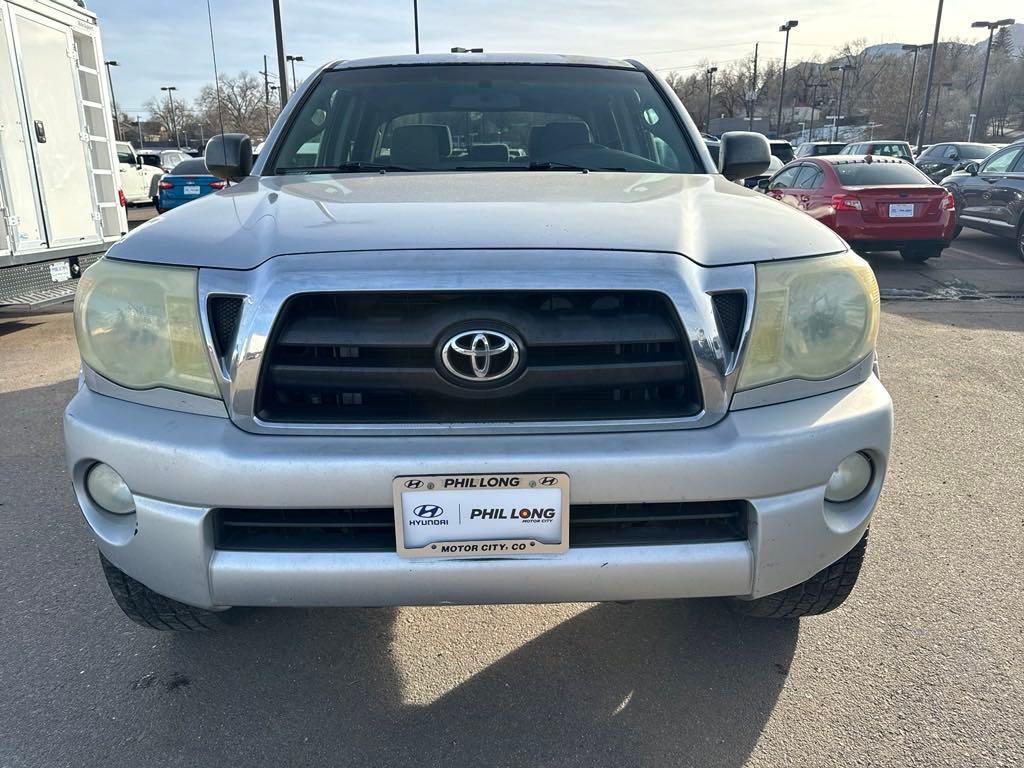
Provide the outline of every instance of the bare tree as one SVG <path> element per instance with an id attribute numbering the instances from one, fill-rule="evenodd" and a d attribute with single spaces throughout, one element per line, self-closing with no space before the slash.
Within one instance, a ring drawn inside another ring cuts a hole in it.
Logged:
<path id="1" fill-rule="evenodd" d="M 217 133 L 220 129 L 220 120 L 222 115 L 224 131 L 245 133 L 255 137 L 266 137 L 268 123 L 276 119 L 278 108 L 265 104 L 265 93 L 262 79 L 251 73 L 243 71 L 236 76 L 220 75 L 220 103 L 219 107 L 217 89 L 211 84 L 204 86 L 195 101 L 195 111 L 209 133 Z"/>

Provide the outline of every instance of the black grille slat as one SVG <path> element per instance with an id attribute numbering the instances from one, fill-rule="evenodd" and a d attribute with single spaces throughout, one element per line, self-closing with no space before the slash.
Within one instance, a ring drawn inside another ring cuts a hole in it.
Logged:
<path id="1" fill-rule="evenodd" d="M 507 291 L 501 292 L 303 294 L 291 298 L 281 310 L 268 346 L 257 394 L 256 415 L 263 421 L 305 423 L 433 423 L 689 417 L 700 411 L 702 399 L 688 343 L 671 303 L 663 294 L 647 291 Z M 489 389 L 462 386 L 439 369 L 436 350 L 453 328 L 468 329 L 474 327 L 513 331 L 525 344 L 523 371 L 504 385 Z"/>
<path id="2" fill-rule="evenodd" d="M 346 552 L 395 552 L 394 510 L 382 508 L 317 509 L 218 509 L 213 511 L 215 549 L 235 551 L 323 551 Z M 749 505 L 744 501 L 729 501 L 607 504 L 572 504 L 570 510 L 570 548 L 708 543 L 746 540 Z"/>
<path id="3" fill-rule="evenodd" d="M 729 291 L 712 295 L 712 301 L 721 337 L 724 339 L 730 350 L 737 351 L 746 313 L 746 294 L 741 291 Z"/>
<path id="4" fill-rule="evenodd" d="M 233 348 L 239 325 L 243 301 L 242 297 L 228 296 L 216 296 L 209 299 L 209 313 L 216 350 L 219 356 L 223 358 L 228 356 Z"/>

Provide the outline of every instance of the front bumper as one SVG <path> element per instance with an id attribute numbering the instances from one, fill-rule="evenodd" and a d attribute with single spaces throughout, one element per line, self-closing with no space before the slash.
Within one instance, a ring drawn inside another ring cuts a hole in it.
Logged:
<path id="1" fill-rule="evenodd" d="M 67 456 L 79 502 L 105 556 L 122 570 L 161 594 L 196 606 L 334 606 L 560 602 L 771 594 L 803 581 L 850 550 L 862 536 L 878 498 L 888 460 L 892 422 L 891 400 L 874 375 L 855 387 L 792 402 L 733 412 L 715 425 L 702 429 L 578 434 L 395 436 L 325 436 L 257 435 L 242 431 L 226 418 L 183 413 L 119 400 L 81 388 L 64 413 Z M 211 507 L 316 508 L 391 506 L 392 478 L 396 475 L 562 471 L 571 476 L 571 503 L 615 503 L 746 499 L 751 505 L 747 542 L 572 549 L 565 555 L 502 560 L 410 561 L 391 553 L 271 552 L 219 551 L 213 547 Z M 119 518 L 96 508 L 83 489 L 84 475 L 94 461 L 103 461 L 119 471 L 136 495 L 137 514 Z M 847 505 L 824 502 L 824 487 L 837 463 L 858 449 L 870 454 L 876 469 L 870 488 Z"/>

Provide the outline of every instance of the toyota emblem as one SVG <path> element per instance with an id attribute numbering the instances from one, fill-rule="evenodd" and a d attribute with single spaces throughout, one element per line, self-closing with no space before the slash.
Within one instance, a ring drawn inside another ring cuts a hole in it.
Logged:
<path id="1" fill-rule="evenodd" d="M 440 359 L 446 371 L 453 376 L 464 381 L 480 383 L 496 382 L 508 376 L 517 370 L 521 355 L 519 345 L 509 335 L 493 330 L 470 330 L 460 332 L 447 339 L 440 350 Z"/>

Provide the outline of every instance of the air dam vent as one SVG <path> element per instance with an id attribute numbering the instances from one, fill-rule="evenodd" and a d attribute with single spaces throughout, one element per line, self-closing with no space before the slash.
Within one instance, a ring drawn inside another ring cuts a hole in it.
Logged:
<path id="1" fill-rule="evenodd" d="M 534 422 L 689 417 L 701 412 L 702 399 L 688 341 L 671 302 L 661 293 L 645 291 L 504 291 L 484 292 L 302 294 L 291 298 L 282 308 L 268 345 L 257 393 L 256 417 L 266 422 L 313 424 L 382 423 Z M 503 381 L 464 383 L 443 368 L 442 353 L 445 343 L 460 334 L 461 346 L 472 344 L 474 330 L 493 331 L 487 338 L 492 350 L 509 338 L 521 347 L 519 363 Z"/>
<path id="2" fill-rule="evenodd" d="M 227 357 L 233 348 L 239 325 L 243 299 L 235 296 L 216 296 L 209 299 L 209 317 L 217 354 L 222 358 Z"/>
<path id="3" fill-rule="evenodd" d="M 215 549 L 236 551 L 299 552 L 323 551 L 338 552 L 395 552 L 394 510 L 379 508 L 306 509 L 213 509 Z M 708 543 L 747 540 L 748 503 L 744 501 L 602 504 L 572 504 L 570 511 L 570 548 Z"/>

